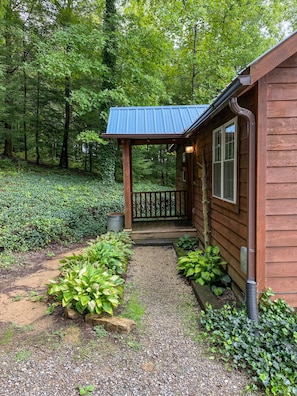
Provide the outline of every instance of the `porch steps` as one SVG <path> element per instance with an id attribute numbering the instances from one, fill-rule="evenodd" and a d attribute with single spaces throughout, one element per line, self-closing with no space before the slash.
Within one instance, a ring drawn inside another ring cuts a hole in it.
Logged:
<path id="1" fill-rule="evenodd" d="M 191 225 L 184 224 L 179 222 L 170 222 L 166 221 L 159 223 L 153 222 L 141 223 L 133 225 L 131 235 L 132 239 L 136 244 L 143 245 L 165 245 L 172 244 L 174 241 L 187 234 L 191 237 L 197 237 L 197 230 Z"/>

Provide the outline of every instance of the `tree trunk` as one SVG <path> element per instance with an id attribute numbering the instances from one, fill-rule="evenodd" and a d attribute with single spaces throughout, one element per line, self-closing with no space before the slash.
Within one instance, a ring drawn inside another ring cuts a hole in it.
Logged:
<path id="1" fill-rule="evenodd" d="M 40 74 L 38 71 L 37 76 L 37 90 L 36 95 L 37 93 L 36 104 L 36 121 L 35 140 L 35 144 L 36 160 L 36 164 L 39 165 L 40 163 L 39 143 L 39 136 L 40 118 L 39 120 L 40 114 Z"/>
<path id="2" fill-rule="evenodd" d="M 103 58 L 102 63 L 108 68 L 108 72 L 104 77 L 102 83 L 102 91 L 115 89 L 116 52 L 117 48 L 117 43 L 115 34 L 117 26 L 116 15 L 117 17 L 116 8 L 116 0 L 105 0 L 105 12 L 104 16 L 103 27 L 105 38 L 105 45 L 103 51 Z M 113 182 L 115 179 L 116 148 L 114 143 L 111 143 L 105 146 L 100 146 L 99 151 L 100 158 L 99 171 L 102 179 L 106 181 Z M 103 101 L 99 110 L 101 114 L 107 113 L 111 106 L 116 105 L 109 98 L 108 100 Z M 106 122 L 102 116 L 99 120 L 99 130 L 101 134 L 106 131 Z"/>
<path id="3" fill-rule="evenodd" d="M 10 125 L 5 122 L 4 126 L 5 130 L 6 131 L 7 131 L 4 142 L 4 147 L 3 156 L 10 158 L 14 157 L 13 156 L 13 147 L 11 133 L 11 125 Z"/>
<path id="4" fill-rule="evenodd" d="M 64 132 L 62 149 L 60 158 L 60 162 L 59 166 L 67 169 L 69 164 L 68 163 L 68 144 L 69 134 L 70 124 L 71 110 L 69 102 L 70 94 L 70 77 L 66 77 L 65 82 L 65 119 Z"/>
<path id="5" fill-rule="evenodd" d="M 27 125 L 26 121 L 27 111 L 27 75 L 25 69 L 23 73 L 24 78 L 23 91 L 23 131 L 24 143 L 25 159 L 27 162 L 28 158 L 27 137 Z"/>

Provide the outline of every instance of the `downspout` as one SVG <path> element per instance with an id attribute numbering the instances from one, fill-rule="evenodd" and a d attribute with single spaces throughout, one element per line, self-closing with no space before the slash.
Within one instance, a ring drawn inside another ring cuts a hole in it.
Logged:
<path id="1" fill-rule="evenodd" d="M 257 285 L 256 280 L 255 248 L 256 242 L 256 173 L 256 136 L 255 138 L 256 129 L 255 116 L 250 110 L 239 106 L 237 101 L 237 97 L 232 97 L 229 101 L 229 106 L 232 112 L 240 116 L 244 117 L 247 121 L 248 151 L 248 242 L 247 272 L 246 293 L 246 299 L 248 318 L 258 323 Z"/>

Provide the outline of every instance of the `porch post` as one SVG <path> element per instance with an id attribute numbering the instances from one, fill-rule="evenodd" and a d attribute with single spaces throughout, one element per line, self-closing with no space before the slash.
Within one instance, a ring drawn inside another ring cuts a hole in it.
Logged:
<path id="1" fill-rule="evenodd" d="M 125 230 L 132 230 L 132 164 L 131 145 L 131 141 L 127 139 L 122 141 L 123 149 L 122 147 L 123 165 L 123 172 L 124 190 L 125 212 Z"/>

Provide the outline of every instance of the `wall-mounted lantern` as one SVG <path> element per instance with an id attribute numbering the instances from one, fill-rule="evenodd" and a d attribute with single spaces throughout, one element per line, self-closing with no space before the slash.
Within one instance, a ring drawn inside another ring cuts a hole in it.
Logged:
<path id="1" fill-rule="evenodd" d="M 190 146 L 185 146 L 185 150 L 186 154 L 193 154 L 194 152 L 194 146 L 192 145 Z"/>

